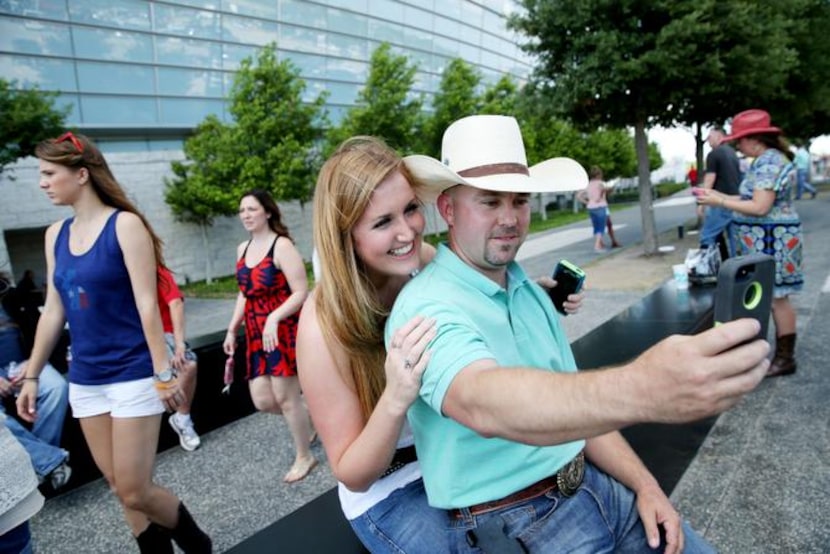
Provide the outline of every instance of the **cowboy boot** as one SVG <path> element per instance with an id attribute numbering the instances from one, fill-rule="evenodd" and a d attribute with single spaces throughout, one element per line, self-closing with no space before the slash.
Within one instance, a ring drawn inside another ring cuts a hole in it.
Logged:
<path id="1" fill-rule="evenodd" d="M 147 528 L 136 537 L 139 548 L 140 554 L 174 554 L 174 552 L 169 531 L 155 523 L 151 522 Z"/>
<path id="2" fill-rule="evenodd" d="M 796 340 L 796 333 L 777 337 L 775 354 L 766 376 L 767 377 L 775 377 L 789 375 L 795 373 L 796 369 L 796 362 L 794 355 Z"/>
<path id="3" fill-rule="evenodd" d="M 177 525 L 172 531 L 172 537 L 181 550 L 187 554 L 210 554 L 212 551 L 212 542 L 209 536 L 200 529 L 183 503 L 180 503 L 178 509 L 179 516 Z"/>

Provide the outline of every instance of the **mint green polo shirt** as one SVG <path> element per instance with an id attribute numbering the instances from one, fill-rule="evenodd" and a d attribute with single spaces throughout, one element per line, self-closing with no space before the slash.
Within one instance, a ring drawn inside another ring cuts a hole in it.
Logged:
<path id="1" fill-rule="evenodd" d="M 419 396 L 408 411 L 430 505 L 441 508 L 459 508 L 502 498 L 555 473 L 583 448 L 584 440 L 554 446 L 538 447 L 499 438 L 485 438 L 441 413 L 443 400 L 452 381 L 460 370 L 479 359 L 495 359 L 500 367 L 531 367 L 550 371 L 575 372 L 576 368 L 572 352 L 551 301 L 542 288 L 530 280 L 516 262 L 507 267 L 507 291 L 463 262 L 445 245 L 440 245 L 435 258 L 400 292 L 386 325 L 385 336 L 387 349 L 393 332 L 417 315 L 435 318 L 437 326 L 437 335 L 429 346 L 432 356 L 423 377 Z"/>

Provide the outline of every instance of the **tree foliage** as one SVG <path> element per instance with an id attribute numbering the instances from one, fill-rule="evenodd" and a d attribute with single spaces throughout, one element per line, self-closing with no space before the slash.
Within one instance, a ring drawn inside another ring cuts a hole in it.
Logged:
<path id="1" fill-rule="evenodd" d="M 743 0 L 587 0 L 579 3 L 560 0 L 521 0 L 525 11 L 512 15 L 510 25 L 530 38 L 524 48 L 540 60 L 535 76 L 557 113 L 570 119 L 581 128 L 634 127 L 645 249 L 650 254 L 658 249 L 651 200 L 647 128 L 654 124 L 673 125 L 676 121 L 688 124 L 720 121 L 742 109 L 766 105 L 785 88 L 797 65 L 790 19 L 801 12 L 790 13 L 790 3 L 766 3 Z M 795 0 L 801 4 L 818 4 L 817 0 Z"/>
<path id="2" fill-rule="evenodd" d="M 481 100 L 478 89 L 481 81 L 481 75 L 471 64 L 460 58 L 455 58 L 445 67 L 438 89 L 434 95 L 432 103 L 432 113 L 425 123 L 422 136 L 423 144 L 420 150 L 425 154 L 436 157 L 440 157 L 443 132 L 452 122 L 460 118 L 475 114 L 480 112 Z"/>
<path id="3" fill-rule="evenodd" d="M 10 81 L 0 78 L 0 141 L 0 174 L 5 167 L 19 159 L 33 155 L 35 146 L 40 142 L 48 138 L 57 136 L 63 132 L 66 118 L 71 108 L 67 106 L 60 108 L 55 107 L 57 93 L 43 92 L 36 89 L 19 89 L 17 81 Z"/>
<path id="4" fill-rule="evenodd" d="M 330 154 L 343 140 L 356 135 L 372 135 L 384 139 L 391 147 L 404 151 L 412 147 L 416 137 L 417 130 L 421 124 L 421 112 L 423 100 L 412 93 L 417 65 L 410 64 L 406 56 L 393 54 L 391 46 L 387 43 L 383 43 L 373 52 L 370 62 L 370 69 L 366 84 L 359 93 L 355 106 L 349 109 L 340 125 L 331 129 L 327 135 L 325 153 Z"/>

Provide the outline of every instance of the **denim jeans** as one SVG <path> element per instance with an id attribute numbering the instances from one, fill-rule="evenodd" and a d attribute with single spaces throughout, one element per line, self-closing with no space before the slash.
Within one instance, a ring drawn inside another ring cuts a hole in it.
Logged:
<path id="1" fill-rule="evenodd" d="M 5 424 L 29 454 L 35 471 L 43 478 L 68 458 L 68 453 L 59 447 L 68 401 L 67 393 L 68 387 L 65 378 L 48 363 L 41 372 L 38 385 L 37 408 L 37 418 L 30 431 L 12 416 L 5 419 Z"/>
<path id="2" fill-rule="evenodd" d="M 28 521 L 0 536 L 0 551 L 4 554 L 32 554 L 32 543 L 30 530 Z"/>
<path id="3" fill-rule="evenodd" d="M 716 244 L 721 233 L 726 232 L 728 241 L 728 228 L 732 220 L 732 211 L 724 208 L 714 206 L 706 207 L 703 224 L 700 234 L 700 243 L 701 247 L 708 247 Z"/>
<path id="4" fill-rule="evenodd" d="M 475 544 L 475 529 L 493 518 L 501 518 L 507 535 L 519 541 L 527 553 L 573 553 L 582 554 L 663 552 L 664 545 L 653 551 L 648 545 L 644 529 L 637 512 L 635 494 L 590 464 L 586 462 L 584 482 L 572 497 L 565 497 L 554 491 L 517 505 L 475 516 L 464 510 L 462 518 L 452 521 L 451 541 L 452 553 L 490 553 Z M 684 521 L 685 553 L 715 553 L 714 549 L 698 535 Z"/>
<path id="5" fill-rule="evenodd" d="M 797 180 L 796 199 L 800 199 L 805 191 L 809 192 L 812 194 L 816 193 L 816 189 L 809 182 L 808 170 L 797 169 Z"/>
<path id="6" fill-rule="evenodd" d="M 446 511 L 428 506 L 423 480 L 419 479 L 398 490 L 357 518 L 350 521 L 351 526 L 365 547 L 374 554 L 383 553 L 441 553 L 449 551 L 448 534 L 449 520 Z"/>

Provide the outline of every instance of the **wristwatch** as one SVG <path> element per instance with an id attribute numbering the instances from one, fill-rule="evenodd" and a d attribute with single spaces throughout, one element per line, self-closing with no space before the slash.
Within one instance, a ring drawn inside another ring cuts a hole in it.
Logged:
<path id="1" fill-rule="evenodd" d="M 175 369 L 171 367 L 169 367 L 164 370 L 160 372 L 154 373 L 153 378 L 155 382 L 167 384 L 177 377 L 177 373 Z"/>

